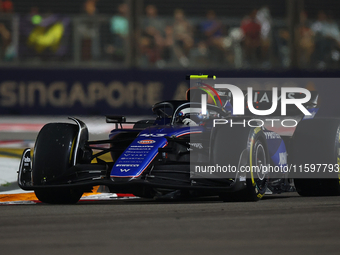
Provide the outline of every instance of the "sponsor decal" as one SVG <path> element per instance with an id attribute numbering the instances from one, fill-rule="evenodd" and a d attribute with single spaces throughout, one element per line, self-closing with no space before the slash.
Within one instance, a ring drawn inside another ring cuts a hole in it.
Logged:
<path id="1" fill-rule="evenodd" d="M 120 169 L 121 172 L 126 172 L 130 171 L 130 169 Z"/>
<path id="2" fill-rule="evenodd" d="M 279 163 L 277 164 L 282 165 L 286 165 L 287 163 L 287 153 L 285 152 L 281 152 L 283 153 L 279 153 Z"/>
<path id="3" fill-rule="evenodd" d="M 278 133 L 272 132 L 264 132 L 264 133 L 266 137 L 266 139 L 280 139 L 281 138 L 280 135 L 276 134 Z"/>
<path id="4" fill-rule="evenodd" d="M 149 137 L 163 137 L 167 134 L 142 134 L 138 136 Z"/>
<path id="5" fill-rule="evenodd" d="M 129 147 L 132 148 L 137 149 L 144 148 L 153 148 L 153 146 L 147 145 L 142 146 L 140 145 L 133 145 Z"/>
<path id="6" fill-rule="evenodd" d="M 200 149 L 203 149 L 203 147 L 202 143 L 189 143 L 190 146 L 193 147 Z"/>
<path id="7" fill-rule="evenodd" d="M 244 176 L 240 176 L 239 179 L 239 181 L 246 181 L 246 177 Z"/>
<path id="8" fill-rule="evenodd" d="M 137 142 L 140 144 L 151 144 L 157 142 L 155 140 L 149 139 L 145 139 L 147 140 L 141 140 Z"/>
<path id="9" fill-rule="evenodd" d="M 254 130 L 255 135 L 256 134 L 263 129 L 259 128 L 261 127 L 256 127 Z"/>
<path id="10" fill-rule="evenodd" d="M 138 164 L 117 164 L 116 167 L 137 167 L 140 165 Z"/>

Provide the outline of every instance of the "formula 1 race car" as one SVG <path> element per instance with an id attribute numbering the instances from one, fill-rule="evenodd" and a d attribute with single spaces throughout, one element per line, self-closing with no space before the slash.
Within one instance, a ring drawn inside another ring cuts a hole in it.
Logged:
<path id="1" fill-rule="evenodd" d="M 109 188 L 110 192 L 134 194 L 139 197 L 165 199 L 181 199 L 196 196 L 218 196 L 224 201 L 258 201 L 267 193 L 275 194 L 294 190 L 294 184 L 298 193 L 305 196 L 322 195 L 339 195 L 339 181 L 337 173 L 328 178 L 297 178 L 293 181 L 287 168 L 291 164 L 299 166 L 307 164 L 338 164 L 340 160 L 340 120 L 311 118 L 299 121 L 293 135 L 282 136 L 258 124 L 260 121 L 249 116 L 242 119 L 232 114 L 230 96 L 221 96 L 215 103 L 206 105 L 206 113 L 202 114 L 201 102 L 197 100 L 175 100 L 159 102 L 151 108 L 157 117 L 152 120 L 141 120 L 133 123 L 127 122 L 125 116 L 106 116 L 107 122 L 115 125 L 107 140 L 89 141 L 88 129 L 83 122 L 75 118 L 69 118 L 76 123 L 50 123 L 45 125 L 39 133 L 36 141 L 32 161 L 30 149 L 26 149 L 23 154 L 18 174 L 18 185 L 25 190 L 33 190 L 40 201 L 47 203 L 77 203 L 84 192 L 90 192 L 94 186 L 103 185 Z M 285 170 L 273 175 L 267 171 L 254 171 L 254 167 L 261 168 L 265 166 L 278 167 Z M 317 93 L 312 93 L 312 97 L 305 105 L 308 110 L 313 111 L 317 106 Z M 237 170 L 219 174 L 211 166 L 218 167 L 228 166 Z M 222 123 L 239 123 L 248 123 L 248 125 L 222 125 Z M 199 91 L 194 88 L 190 92 L 206 93 L 208 88 Z M 103 160 L 103 154 L 109 154 L 111 160 Z M 127 124 L 133 124 L 133 128 L 123 128 Z M 301 112 L 294 117 L 302 117 Z M 243 168 L 251 171 L 239 171 Z"/>

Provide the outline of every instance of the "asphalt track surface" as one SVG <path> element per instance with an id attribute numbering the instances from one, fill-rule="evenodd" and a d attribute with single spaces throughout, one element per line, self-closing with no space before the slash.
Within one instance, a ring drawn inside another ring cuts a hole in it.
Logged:
<path id="1" fill-rule="evenodd" d="M 183 202 L 160 202 L 138 199 L 91 202 L 82 202 L 75 205 L 49 205 L 45 204 L 29 205 L 18 205 L 0 206 L 0 240 L 1 254 L 75 254 L 163 254 L 323 254 L 339 254 L 339 216 L 340 208 L 339 197 L 302 198 L 293 193 L 284 195 L 269 196 L 259 202 L 237 203 L 224 203 L 214 199 L 205 199 Z"/>
<path id="2" fill-rule="evenodd" d="M 340 197 L 301 197 L 294 193 L 267 196 L 258 202 L 236 203 L 224 203 L 215 198 L 205 198 L 182 202 L 161 202 L 139 199 L 100 201 L 84 201 L 74 205 L 56 205 L 40 204 L 6 205 L 0 206 L 0 254 L 40 254 L 44 255 L 65 254 L 81 255 L 94 254 L 225 254 L 340 254 Z M 12 139 L 19 139 L 15 135 Z"/>

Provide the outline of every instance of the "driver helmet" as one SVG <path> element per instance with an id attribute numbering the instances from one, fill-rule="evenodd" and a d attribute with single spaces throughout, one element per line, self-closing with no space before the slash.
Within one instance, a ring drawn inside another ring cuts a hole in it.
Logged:
<path id="1" fill-rule="evenodd" d="M 198 124 L 202 123 L 202 121 L 209 119 L 209 110 L 204 116 L 202 113 L 202 109 L 200 108 L 194 107 L 196 108 L 190 107 L 186 108 L 185 108 L 178 112 L 177 116 L 176 117 L 176 122 L 178 123 L 182 123 L 184 119 L 189 118 L 193 121 Z"/>

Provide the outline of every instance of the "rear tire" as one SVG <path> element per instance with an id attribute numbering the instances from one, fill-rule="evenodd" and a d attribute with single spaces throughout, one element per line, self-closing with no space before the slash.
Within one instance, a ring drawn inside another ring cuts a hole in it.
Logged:
<path id="1" fill-rule="evenodd" d="M 339 180 L 334 178 L 335 179 L 294 179 L 294 183 L 296 190 L 300 196 L 336 196 L 340 195 L 339 190 Z"/>
<path id="2" fill-rule="evenodd" d="M 38 136 L 35 145 L 32 170 L 33 170 L 33 181 L 34 185 L 54 185 L 57 180 L 67 173 L 67 170 L 72 166 L 73 156 L 73 151 L 75 146 L 78 129 L 76 125 L 64 123 L 49 123 L 43 127 Z M 73 204 L 78 202 L 84 192 L 76 189 L 66 188 L 50 188 L 46 187 L 46 188 L 37 189 L 34 191 L 37 197 L 41 202 L 55 204 Z"/>
<path id="3" fill-rule="evenodd" d="M 339 139 L 340 127 L 340 119 L 311 119 L 309 120 L 304 120 L 299 123 L 293 135 L 293 141 L 291 149 L 291 153 L 293 157 L 292 164 L 297 166 L 307 164 L 340 164 L 340 143 Z M 340 195 L 340 191 L 339 178 L 337 173 L 334 173 L 334 178 L 294 178 L 294 184 L 297 191 L 301 196 L 336 196 Z"/>

